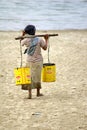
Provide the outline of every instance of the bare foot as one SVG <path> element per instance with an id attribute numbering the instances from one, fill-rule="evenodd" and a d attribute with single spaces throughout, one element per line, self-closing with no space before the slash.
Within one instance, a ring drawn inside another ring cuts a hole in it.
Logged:
<path id="1" fill-rule="evenodd" d="M 41 96 L 45 96 L 42 94 L 37 94 L 37 97 Z"/>
<path id="2" fill-rule="evenodd" d="M 26 98 L 29 99 L 33 99 L 30 97 Z"/>
<path id="3" fill-rule="evenodd" d="M 26 97 L 23 99 L 32 99 L 32 97 Z"/>

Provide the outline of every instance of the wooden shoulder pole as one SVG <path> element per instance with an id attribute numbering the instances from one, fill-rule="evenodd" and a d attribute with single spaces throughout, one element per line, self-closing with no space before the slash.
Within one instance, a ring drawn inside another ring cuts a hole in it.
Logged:
<path id="1" fill-rule="evenodd" d="M 20 36 L 15 38 L 15 40 L 18 40 L 26 38 L 31 38 L 40 37 L 44 37 L 46 35 L 50 36 L 48 37 L 58 36 L 58 34 L 46 34 L 42 35 L 36 35 L 28 36 L 30 35 L 26 36 Z"/>

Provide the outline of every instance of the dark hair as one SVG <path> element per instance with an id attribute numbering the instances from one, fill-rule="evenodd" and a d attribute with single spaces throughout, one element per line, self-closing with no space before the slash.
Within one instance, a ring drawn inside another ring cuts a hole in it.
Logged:
<path id="1" fill-rule="evenodd" d="M 36 29 L 34 25 L 27 25 L 24 30 L 25 32 L 26 33 L 30 35 L 35 35 Z"/>

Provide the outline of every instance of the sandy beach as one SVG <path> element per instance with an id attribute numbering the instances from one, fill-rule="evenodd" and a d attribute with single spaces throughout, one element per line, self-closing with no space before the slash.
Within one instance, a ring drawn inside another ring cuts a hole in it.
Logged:
<path id="1" fill-rule="evenodd" d="M 14 72 L 14 68 L 19 67 L 20 67 L 21 56 L 20 55 L 20 45 L 19 41 L 14 39 L 16 37 L 21 35 L 21 32 L 15 32 L 9 31 L 5 32 L 1 31 L 0 34 L 0 130 L 87 130 L 87 30 L 70 30 L 56 31 L 52 30 L 54 31 L 38 31 L 37 34 L 56 33 L 60 34 L 59 35 L 58 37 L 53 37 L 49 39 L 50 47 L 50 61 L 51 63 L 55 63 L 56 67 L 56 82 L 46 83 L 48 82 L 42 82 L 42 88 L 41 92 L 45 95 L 42 97 L 36 97 L 36 92 L 37 91 L 33 90 L 33 97 L 31 100 L 27 99 L 28 93 L 27 91 L 22 90 L 20 85 L 18 86 L 15 85 Z M 48 62 L 47 51 L 42 51 L 44 60 L 44 64 Z M 23 54 L 23 66 L 25 65 L 26 59 L 26 55 Z M 23 48 L 23 52 L 24 50 L 26 48 Z"/>

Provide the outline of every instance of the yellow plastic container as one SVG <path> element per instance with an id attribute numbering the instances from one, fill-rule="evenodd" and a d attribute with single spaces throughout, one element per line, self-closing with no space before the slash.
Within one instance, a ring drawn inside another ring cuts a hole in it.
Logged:
<path id="1" fill-rule="evenodd" d="M 30 68 L 29 68 L 23 67 L 25 68 L 15 68 L 14 71 L 15 77 L 16 85 L 29 84 L 31 83 L 30 70 Z"/>
<path id="2" fill-rule="evenodd" d="M 56 67 L 54 63 L 45 63 L 44 65 L 43 63 L 42 76 L 42 81 L 45 82 L 54 82 L 56 79 Z"/>

